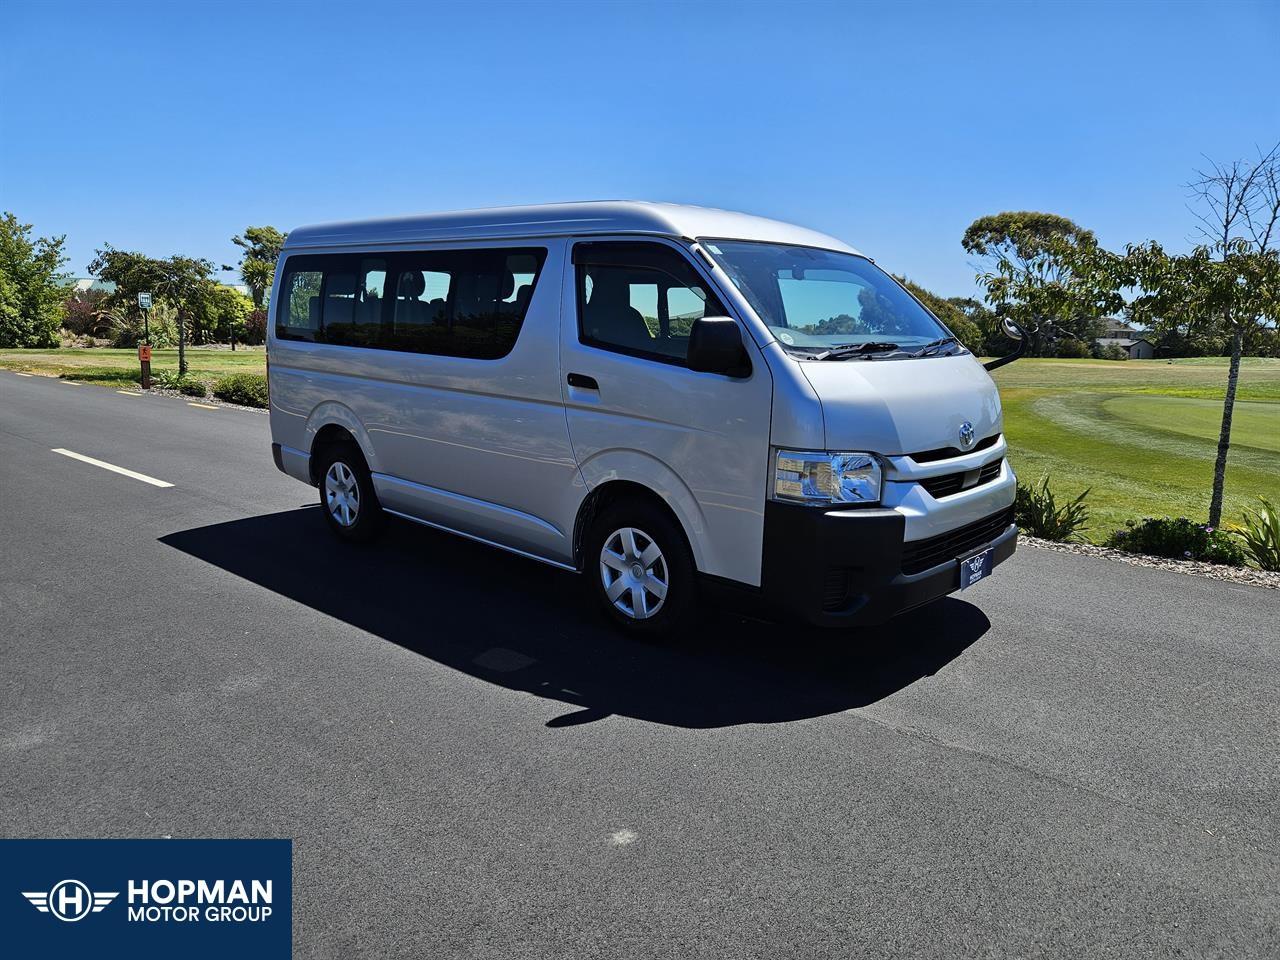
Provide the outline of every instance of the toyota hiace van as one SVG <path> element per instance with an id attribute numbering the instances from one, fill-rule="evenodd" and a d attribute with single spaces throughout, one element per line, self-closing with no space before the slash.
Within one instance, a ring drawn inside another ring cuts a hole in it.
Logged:
<path id="1" fill-rule="evenodd" d="M 606 614 L 633 633 L 666 632 L 684 621 L 701 595 L 730 596 L 743 611 L 830 627 L 875 623 L 978 582 L 1015 551 L 1014 475 L 1006 459 L 1000 398 L 985 368 L 935 316 L 874 262 L 838 239 L 790 224 L 720 210 L 642 202 L 592 202 L 463 212 L 303 227 L 290 233 L 279 261 L 267 323 L 272 452 L 278 469 L 318 488 L 324 519 L 340 539 L 367 540 L 391 515 L 437 528 L 584 575 Z"/>

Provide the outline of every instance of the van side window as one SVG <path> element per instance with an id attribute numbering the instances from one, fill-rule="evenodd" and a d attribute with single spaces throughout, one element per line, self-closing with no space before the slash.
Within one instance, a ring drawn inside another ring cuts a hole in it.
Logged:
<path id="1" fill-rule="evenodd" d="M 546 255 L 545 248 L 410 252 L 380 255 L 310 255 L 289 257 L 282 286 L 288 299 L 280 305 L 276 331 L 281 339 L 309 340 L 328 344 L 496 360 L 510 352 L 515 343 Z"/>
<path id="2" fill-rule="evenodd" d="M 446 306 L 452 279 L 450 273 L 423 269 L 416 264 L 409 268 L 397 271 L 393 304 L 393 330 L 397 333 L 410 334 L 414 327 L 444 322 L 446 314 Z"/>
<path id="3" fill-rule="evenodd" d="M 386 260 L 382 258 L 360 258 L 340 257 L 328 259 L 330 268 L 325 271 L 324 302 L 322 314 L 324 342 L 339 345 L 380 348 L 383 334 L 383 291 L 387 270 Z"/>
<path id="4" fill-rule="evenodd" d="M 312 341 L 316 340 L 321 329 L 320 314 L 320 297 L 324 274 L 319 267 L 318 258 L 310 257 L 294 257 L 289 260 L 283 279 L 277 316 L 276 335 L 281 339 Z"/>
<path id="5" fill-rule="evenodd" d="M 391 329 L 385 347 L 396 350 L 479 359 L 498 359 L 510 353 L 525 317 L 536 279 L 546 255 L 545 249 L 481 249 L 464 251 L 435 251 L 403 254 L 394 259 L 394 300 Z"/>
<path id="6" fill-rule="evenodd" d="M 574 246 L 577 281 L 580 341 L 596 347 L 681 365 L 686 358 L 692 322 L 704 316 L 726 316 L 726 310 L 689 262 L 676 249 L 650 242 L 583 242 Z"/>
<path id="7" fill-rule="evenodd" d="M 326 342 L 345 342 L 348 333 L 353 321 L 356 286 L 355 264 L 348 262 L 333 265 L 336 269 L 326 270 L 323 290 L 322 313 L 322 321 Z"/>

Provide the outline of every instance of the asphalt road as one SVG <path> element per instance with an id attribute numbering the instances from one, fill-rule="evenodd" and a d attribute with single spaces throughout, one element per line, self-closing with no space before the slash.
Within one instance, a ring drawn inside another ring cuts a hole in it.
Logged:
<path id="1" fill-rule="evenodd" d="M 349 548 L 330 539 L 308 488 L 274 471 L 265 415 L 0 373 L 0 832 L 9 837 L 292 837 L 295 842 L 295 951 L 299 957 L 900 957 L 1277 957 L 1280 948 L 1280 593 L 1024 547 L 987 582 L 881 629 L 827 636 L 708 616 L 703 636 L 679 650 L 622 641 L 584 604 L 575 576 L 401 523 L 377 547 Z M 174 484 L 164 489 L 50 451 L 59 447 Z"/>

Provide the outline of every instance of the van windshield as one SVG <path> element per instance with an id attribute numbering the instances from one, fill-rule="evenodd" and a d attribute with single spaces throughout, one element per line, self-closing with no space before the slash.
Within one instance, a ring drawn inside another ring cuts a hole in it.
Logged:
<path id="1" fill-rule="evenodd" d="M 964 349 L 951 339 L 949 332 L 902 287 L 865 257 L 830 250 L 747 241 L 703 240 L 703 247 L 710 252 L 785 348 L 797 356 L 830 359 L 897 359 L 928 354 L 958 352 Z"/>

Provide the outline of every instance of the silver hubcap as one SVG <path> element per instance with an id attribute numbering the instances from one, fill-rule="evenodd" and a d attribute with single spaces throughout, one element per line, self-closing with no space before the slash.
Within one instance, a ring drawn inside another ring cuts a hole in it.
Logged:
<path id="1" fill-rule="evenodd" d="M 600 573 L 607 597 L 617 609 L 630 618 L 639 620 L 651 618 L 662 608 L 668 588 L 668 571 L 664 556 L 656 542 L 641 530 L 628 527 L 615 531 L 606 539 L 600 555 Z"/>
<path id="2" fill-rule="evenodd" d="M 335 521 L 342 527 L 350 527 L 357 520 L 360 504 L 359 487 L 353 471 L 343 462 L 335 461 L 329 468 L 325 476 L 325 492 L 327 509 Z"/>

